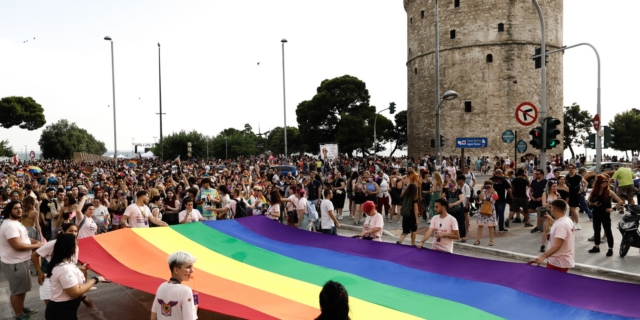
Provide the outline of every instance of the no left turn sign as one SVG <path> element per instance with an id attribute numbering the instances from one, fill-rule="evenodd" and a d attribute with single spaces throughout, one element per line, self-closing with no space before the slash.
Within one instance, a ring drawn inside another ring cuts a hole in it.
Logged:
<path id="1" fill-rule="evenodd" d="M 538 111 L 535 105 L 529 102 L 524 102 L 518 106 L 515 113 L 516 119 L 521 125 L 525 126 L 529 126 L 535 123 L 538 118 Z"/>

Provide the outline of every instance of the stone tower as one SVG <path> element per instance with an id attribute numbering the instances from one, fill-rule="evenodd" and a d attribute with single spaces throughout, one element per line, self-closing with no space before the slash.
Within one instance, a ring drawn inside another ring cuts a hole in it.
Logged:
<path id="1" fill-rule="evenodd" d="M 439 0 L 440 72 L 440 95 L 450 89 L 459 93 L 458 99 L 445 102 L 441 109 L 441 133 L 446 139 L 441 151 L 442 156 L 460 155 L 460 149 L 455 149 L 455 137 L 488 137 L 488 147 L 481 149 L 465 149 L 465 156 L 509 156 L 513 159 L 515 142 L 507 144 L 502 141 L 502 133 L 509 129 L 517 132 L 518 140 L 530 141 L 529 131 L 538 124 L 526 128 L 515 120 L 515 109 L 521 102 L 531 102 L 540 109 L 540 69 L 536 69 L 531 57 L 540 45 L 540 23 L 537 12 L 530 0 Z M 404 0 L 404 8 L 407 13 L 408 47 L 407 73 L 408 79 L 408 156 L 417 157 L 435 154 L 435 149 L 430 147 L 430 140 L 435 137 L 435 37 L 434 14 L 436 0 Z M 563 120 L 563 53 L 555 53 L 548 58 L 547 71 L 547 116 Z M 563 0 L 540 0 L 545 20 L 548 51 L 563 46 Z M 563 150 L 562 145 L 547 151 L 547 154 L 561 154 Z M 539 154 L 537 150 L 528 145 L 527 153 Z"/>

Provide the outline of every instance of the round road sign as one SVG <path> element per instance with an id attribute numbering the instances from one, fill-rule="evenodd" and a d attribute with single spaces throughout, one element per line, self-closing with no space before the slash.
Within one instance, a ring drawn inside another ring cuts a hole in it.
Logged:
<path id="1" fill-rule="evenodd" d="M 525 126 L 529 126 L 535 123 L 538 118 L 538 113 L 537 109 L 534 104 L 528 102 L 524 102 L 518 106 L 515 113 L 516 119 L 521 125 Z"/>
<path id="2" fill-rule="evenodd" d="M 522 153 L 526 152 L 527 148 L 527 143 L 523 140 L 519 140 L 517 143 L 516 147 L 518 152 L 521 153 Z"/>

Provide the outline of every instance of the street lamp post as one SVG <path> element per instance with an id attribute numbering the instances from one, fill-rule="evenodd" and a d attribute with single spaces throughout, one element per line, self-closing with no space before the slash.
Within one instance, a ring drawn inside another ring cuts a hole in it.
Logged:
<path id="1" fill-rule="evenodd" d="M 440 110 L 441 106 L 444 101 L 453 100 L 458 97 L 458 93 L 452 90 L 448 90 L 442 97 L 442 99 L 438 101 L 435 114 L 436 122 L 435 135 L 436 159 L 435 163 L 436 167 L 440 164 L 440 157 L 441 159 L 440 152 Z"/>
<path id="2" fill-rule="evenodd" d="M 376 133 L 377 133 L 376 129 L 377 119 L 378 115 L 382 112 L 390 109 L 390 107 L 389 107 L 387 108 L 386 108 L 377 112 L 374 121 L 374 162 L 377 158 L 377 138 Z"/>
<path id="3" fill-rule="evenodd" d="M 284 44 L 288 42 L 285 38 L 281 40 L 282 46 L 282 58 L 283 80 L 283 95 L 284 117 L 284 152 L 285 158 L 287 155 L 287 135 L 286 114 L 286 100 L 285 79 L 285 65 L 284 48 Z"/>
<path id="4" fill-rule="evenodd" d="M 103 39 L 109 41 L 111 45 L 111 51 L 112 73 L 112 84 L 113 106 L 113 110 L 114 132 L 114 155 L 115 167 L 117 167 L 117 139 L 116 118 L 115 85 L 114 61 L 114 57 L 113 42 L 111 38 L 112 37 L 107 36 Z"/>
<path id="5" fill-rule="evenodd" d="M 540 123 L 543 128 L 543 147 L 541 147 L 539 168 L 545 170 L 547 162 L 546 155 L 546 149 L 547 126 L 545 125 L 547 114 L 547 99 L 546 76 L 546 54 L 547 56 L 546 47 L 546 34 L 544 17 L 540 6 L 537 0 L 531 0 L 539 16 L 541 27 L 541 53 L 543 56 L 541 59 L 541 82 L 540 105 Z"/>
<path id="6" fill-rule="evenodd" d="M 229 159 L 228 158 L 227 140 L 227 137 L 224 137 L 225 141 L 225 160 Z"/>
<path id="7" fill-rule="evenodd" d="M 161 148 L 160 157 L 161 163 L 163 160 L 163 129 L 162 118 L 163 114 L 162 109 L 162 101 L 161 80 L 161 55 L 160 57 L 161 46 L 159 42 L 158 43 L 158 58 L 159 66 L 158 64 L 159 78 L 159 110 L 160 132 L 160 146 Z"/>

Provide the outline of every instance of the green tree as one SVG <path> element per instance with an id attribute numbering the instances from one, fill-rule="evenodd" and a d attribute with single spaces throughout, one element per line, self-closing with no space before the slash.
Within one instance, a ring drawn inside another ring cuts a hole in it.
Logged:
<path id="1" fill-rule="evenodd" d="M 287 150 L 288 154 L 297 153 L 301 153 L 307 148 L 302 142 L 298 128 L 294 127 L 287 126 Z M 272 153 L 277 154 L 284 154 L 284 131 L 282 127 L 276 127 L 269 132 L 268 139 L 268 148 Z"/>
<path id="2" fill-rule="evenodd" d="M 613 145 L 614 149 L 622 151 L 636 151 L 640 150 L 640 140 L 638 140 L 638 132 L 640 132 L 640 115 L 633 110 L 629 110 L 624 112 L 616 114 L 613 120 L 609 122 L 609 126 L 614 130 Z"/>
<path id="3" fill-rule="evenodd" d="M 592 117 L 589 112 L 585 110 L 581 110 L 580 106 L 576 103 L 574 103 L 570 106 L 565 106 L 564 119 L 563 118 L 564 128 L 563 127 L 564 135 L 564 149 L 569 148 L 572 156 L 575 157 L 574 151 L 572 145 L 582 146 L 589 133 L 592 123 Z"/>
<path id="4" fill-rule="evenodd" d="M 368 153 L 373 143 L 373 124 L 376 108 L 370 105 L 370 96 L 365 83 L 354 76 L 345 75 L 341 77 L 323 81 L 317 89 L 317 92 L 311 100 L 301 102 L 297 107 L 296 111 L 301 140 L 306 143 L 306 151 L 314 152 L 320 143 L 338 142 L 341 153 L 351 154 L 357 150 Z M 378 116 L 378 134 L 381 142 L 389 138 L 388 127 L 390 121 L 383 116 Z"/>
<path id="5" fill-rule="evenodd" d="M 104 154 L 107 150 L 104 143 L 96 139 L 84 129 L 80 128 L 74 123 L 69 123 L 65 118 L 44 128 L 38 143 L 44 159 L 71 159 L 73 156 L 73 152 L 85 152 L 100 155 Z"/>
<path id="6" fill-rule="evenodd" d="M 163 144 L 164 158 L 167 160 L 171 160 L 177 158 L 179 154 L 182 160 L 191 159 L 188 155 L 188 148 L 187 143 L 191 142 L 192 145 L 191 158 L 201 159 L 206 157 L 207 151 L 207 141 L 204 135 L 194 130 L 188 133 L 182 129 L 180 132 L 175 132 L 163 138 Z M 153 154 L 160 154 L 160 143 L 157 143 L 152 149 Z"/>
<path id="7" fill-rule="evenodd" d="M 9 141 L 7 140 L 0 140 L 0 157 L 10 157 L 14 155 L 15 154 L 11 146 L 9 146 Z"/>
<path id="8" fill-rule="evenodd" d="M 228 158 L 235 158 L 241 156 L 246 156 L 255 155 L 264 152 L 264 148 L 257 148 L 258 143 L 262 141 L 251 131 L 251 127 L 246 124 L 242 131 L 234 128 L 229 128 L 225 129 L 211 140 L 209 144 L 210 148 L 210 153 L 213 157 L 225 159 L 228 153 Z"/>
<path id="9" fill-rule="evenodd" d="M 13 96 L 0 99 L 0 120 L 0 125 L 7 129 L 15 126 L 32 131 L 40 128 L 46 124 L 46 120 L 44 115 L 44 111 L 41 105 L 35 102 L 35 100 L 30 97 L 22 97 Z"/>
<path id="10" fill-rule="evenodd" d="M 404 110 L 399 112 L 395 115 L 395 126 L 393 129 L 393 133 L 392 138 L 395 142 L 394 148 L 389 155 L 392 156 L 396 150 L 402 150 L 408 146 L 408 142 L 407 135 L 408 131 L 407 118 L 407 112 L 408 111 Z"/>

